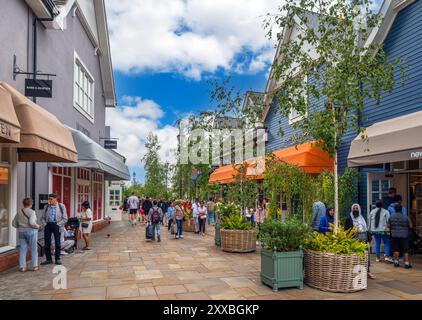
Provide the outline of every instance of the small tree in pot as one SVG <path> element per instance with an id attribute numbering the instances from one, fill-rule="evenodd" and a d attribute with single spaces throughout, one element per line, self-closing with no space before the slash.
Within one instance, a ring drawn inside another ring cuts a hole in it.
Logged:
<path id="1" fill-rule="evenodd" d="M 301 221 L 293 218 L 282 221 L 273 218 L 261 225 L 260 231 L 258 237 L 262 245 L 261 258 L 261 282 L 272 287 L 275 292 L 280 288 L 291 287 L 297 287 L 303 290 L 303 260 L 302 243 L 311 230 L 308 226 Z"/>

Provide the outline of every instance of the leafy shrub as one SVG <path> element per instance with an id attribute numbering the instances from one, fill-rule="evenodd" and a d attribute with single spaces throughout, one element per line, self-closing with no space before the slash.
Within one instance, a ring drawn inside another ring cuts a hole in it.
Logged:
<path id="1" fill-rule="evenodd" d="M 304 243 L 304 247 L 311 250 L 321 252 L 340 254 L 345 254 L 349 255 L 354 254 L 364 255 L 367 250 L 367 244 L 357 239 L 356 230 L 352 229 L 348 231 L 341 227 L 340 226 L 337 234 L 330 232 L 325 235 L 315 232 L 305 239 Z"/>
<path id="2" fill-rule="evenodd" d="M 240 207 L 234 204 L 220 204 L 217 208 L 217 212 L 219 215 L 221 219 L 234 215 L 239 215 L 240 213 Z"/>
<path id="3" fill-rule="evenodd" d="M 222 224 L 222 229 L 229 230 L 253 230 L 254 226 L 243 217 L 237 214 L 233 214 L 231 215 L 223 218 L 222 221 L 221 226 Z"/>
<path id="4" fill-rule="evenodd" d="M 271 219 L 260 226 L 260 231 L 257 238 L 260 240 L 263 247 L 268 250 L 280 252 L 290 252 L 299 250 L 306 236 L 310 233 L 311 229 L 300 220 L 292 218 L 283 222 L 275 219 Z"/>
<path id="5" fill-rule="evenodd" d="M 193 211 L 190 209 L 186 209 L 185 212 L 185 217 L 189 218 L 193 218 Z"/>

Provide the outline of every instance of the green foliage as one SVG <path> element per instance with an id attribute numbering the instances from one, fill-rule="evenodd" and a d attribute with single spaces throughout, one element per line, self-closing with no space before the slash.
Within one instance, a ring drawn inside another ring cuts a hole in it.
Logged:
<path id="1" fill-rule="evenodd" d="M 309 222 L 312 216 L 312 205 L 315 195 L 315 184 L 312 177 L 302 169 L 295 165 L 286 163 L 272 157 L 267 158 L 264 184 L 270 199 L 269 207 L 272 218 L 278 218 L 274 215 L 279 207 L 277 204 L 280 194 L 283 194 L 284 200 L 286 202 L 288 214 L 291 216 L 299 217 L 304 221 Z"/>
<path id="2" fill-rule="evenodd" d="M 235 215 L 240 215 L 240 209 L 238 205 L 234 204 L 226 204 L 222 203 L 218 205 L 216 210 L 219 215 L 220 215 L 221 219 L 222 219 Z"/>
<path id="3" fill-rule="evenodd" d="M 150 133 L 145 144 L 146 149 L 147 147 L 147 152 L 142 159 L 145 166 L 146 176 L 146 180 L 144 188 L 145 195 L 155 198 L 166 196 L 166 169 L 164 165 L 160 162 L 159 154 L 158 153 L 161 148 L 158 139 L 157 135 Z"/>
<path id="4" fill-rule="evenodd" d="M 229 230 L 253 230 L 254 228 L 255 227 L 242 216 L 238 214 L 233 214 L 223 218 L 221 222 L 222 229 Z"/>
<path id="5" fill-rule="evenodd" d="M 264 248 L 272 251 L 283 252 L 290 252 L 299 250 L 302 245 L 305 238 L 311 232 L 311 228 L 298 219 L 288 219 L 283 222 L 275 219 L 271 219 L 260 226 L 260 231 L 258 235 L 258 238 Z"/>
<path id="6" fill-rule="evenodd" d="M 145 193 L 143 186 L 139 184 L 136 184 L 138 185 L 128 187 L 124 187 L 123 190 L 123 196 L 125 197 L 129 197 L 134 191 L 137 196 L 143 196 Z"/>
<path id="7" fill-rule="evenodd" d="M 368 248 L 366 243 L 358 240 L 355 228 L 348 231 L 345 231 L 343 227 L 340 226 L 337 234 L 330 232 L 325 235 L 317 232 L 313 232 L 310 236 L 305 239 L 304 243 L 304 247 L 311 250 L 321 252 L 340 254 L 347 254 L 345 255 L 355 254 L 364 255 L 367 251 Z"/>

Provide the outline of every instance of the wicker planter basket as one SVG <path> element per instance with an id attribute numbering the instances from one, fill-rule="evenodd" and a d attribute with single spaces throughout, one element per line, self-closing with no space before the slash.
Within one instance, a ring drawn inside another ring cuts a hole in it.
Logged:
<path id="1" fill-rule="evenodd" d="M 222 250 L 228 252 L 247 253 L 251 252 L 256 251 L 256 244 L 257 234 L 255 230 L 227 230 L 221 229 L 220 233 L 221 235 L 221 244 Z"/>
<path id="2" fill-rule="evenodd" d="M 183 232 L 195 232 L 195 224 L 193 218 L 187 218 L 183 225 Z"/>
<path id="3" fill-rule="evenodd" d="M 348 293 L 360 291 L 367 289 L 367 275 L 368 257 L 367 253 L 363 258 L 356 254 L 350 255 L 340 255 L 332 253 L 325 253 L 308 250 L 304 250 L 305 282 L 308 286 L 324 291 L 333 292 Z"/>

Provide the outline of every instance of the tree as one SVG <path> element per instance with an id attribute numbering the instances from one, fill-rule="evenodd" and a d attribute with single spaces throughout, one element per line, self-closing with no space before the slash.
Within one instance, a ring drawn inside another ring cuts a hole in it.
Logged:
<path id="1" fill-rule="evenodd" d="M 339 222 L 338 161 L 338 150 L 344 135 L 348 130 L 355 130 L 366 139 L 364 129 L 360 127 L 365 101 L 372 99 L 379 105 L 384 91 L 391 92 L 395 84 L 394 74 L 399 69 L 404 80 L 404 70 L 400 58 L 390 62 L 381 44 L 369 43 L 369 31 L 381 24 L 381 17 L 370 10 L 371 0 L 286 0 L 284 5 L 280 8 L 283 14 L 268 18 L 265 25 L 268 29 L 268 36 L 272 38 L 274 24 L 278 25 L 284 33 L 294 28 L 301 30 L 294 41 L 288 41 L 279 47 L 279 57 L 274 63 L 271 78 L 282 85 L 269 94 L 280 102 L 278 110 L 283 117 L 288 117 L 293 110 L 303 120 L 293 123 L 293 129 L 300 129 L 301 133 L 294 136 L 294 140 L 297 145 L 311 139 L 315 140 L 334 158 L 334 194 L 335 216 L 334 231 L 337 233 Z M 310 101 L 317 101 L 320 107 L 311 109 Z M 282 37 L 283 33 L 278 33 L 278 39 Z"/>
<path id="2" fill-rule="evenodd" d="M 144 189 L 146 195 L 154 198 L 166 196 L 166 176 L 165 167 L 160 161 L 159 155 L 158 153 L 161 148 L 158 139 L 157 135 L 150 133 L 146 141 L 145 146 L 147 148 L 147 152 L 142 159 L 145 166 L 146 175 L 146 179 Z"/>

